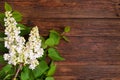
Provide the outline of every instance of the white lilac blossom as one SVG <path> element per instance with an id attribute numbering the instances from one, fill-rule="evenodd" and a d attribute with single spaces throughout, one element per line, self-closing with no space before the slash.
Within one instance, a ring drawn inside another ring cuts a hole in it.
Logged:
<path id="1" fill-rule="evenodd" d="M 4 19 L 6 28 L 5 31 L 5 35 L 7 35 L 7 37 L 5 37 L 5 46 L 9 51 L 9 53 L 4 54 L 4 60 L 8 61 L 8 63 L 14 65 L 21 64 L 21 63 L 25 65 L 25 64 L 29 64 L 30 65 L 29 68 L 31 69 L 35 69 L 35 68 L 39 63 L 37 59 L 37 58 L 42 57 L 44 50 L 43 52 L 43 48 L 41 48 L 41 40 L 39 34 L 38 28 L 36 27 L 34 27 L 30 33 L 30 36 L 27 43 L 25 45 L 25 41 L 24 37 L 22 37 L 18 34 L 20 34 L 20 27 L 17 27 L 17 23 L 15 19 L 12 16 L 12 15 L 11 11 L 6 11 L 5 13 L 5 17 Z"/>
<path id="2" fill-rule="evenodd" d="M 9 64 L 11 64 L 15 65 L 21 63 L 25 62 L 24 61 L 24 59 L 22 59 L 20 60 L 21 55 L 23 55 L 23 53 L 25 46 L 24 47 L 25 43 L 25 39 L 19 35 L 20 33 L 20 27 L 17 27 L 17 23 L 15 19 L 12 17 L 12 13 L 10 11 L 6 11 L 5 14 L 5 18 L 4 18 L 6 30 L 5 28 L 5 35 L 7 35 L 7 37 L 5 37 L 5 46 L 8 50 L 9 48 L 9 53 L 8 53 L 4 55 L 4 59 L 8 61 Z"/>
<path id="3" fill-rule="evenodd" d="M 41 48 L 41 41 L 39 33 L 37 26 L 35 27 L 31 30 L 31 31 L 29 35 L 30 36 L 27 43 L 26 44 L 26 51 L 25 56 L 28 57 L 28 61 L 27 59 L 28 64 L 30 64 L 29 68 L 32 69 L 34 69 L 39 63 L 37 59 L 37 58 L 42 57 L 44 50 L 43 52 L 43 48 Z"/>

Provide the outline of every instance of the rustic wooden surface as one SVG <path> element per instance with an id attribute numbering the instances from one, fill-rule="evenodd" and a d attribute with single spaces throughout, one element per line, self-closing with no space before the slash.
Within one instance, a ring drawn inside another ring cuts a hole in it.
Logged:
<path id="1" fill-rule="evenodd" d="M 69 34 L 65 34 L 70 38 L 71 43 L 65 43 L 65 41 L 62 41 L 62 42 L 58 48 L 61 53 L 61 55 L 65 57 L 66 60 L 62 62 L 58 62 L 56 63 L 58 67 L 55 76 L 56 80 L 120 80 L 120 1 L 118 0 L 0 0 L 0 11 L 3 11 L 2 5 L 3 6 L 5 1 L 6 1 L 11 4 L 14 8 L 16 10 L 20 11 L 23 15 L 24 18 L 23 23 L 31 26 L 35 25 L 39 26 L 40 34 L 45 36 L 47 35 L 49 30 L 53 28 L 60 31 L 65 27 L 63 26 L 71 26 L 71 31 Z"/>

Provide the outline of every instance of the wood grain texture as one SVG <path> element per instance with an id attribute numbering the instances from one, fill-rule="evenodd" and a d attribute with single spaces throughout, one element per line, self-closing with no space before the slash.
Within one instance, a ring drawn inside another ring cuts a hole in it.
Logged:
<path id="1" fill-rule="evenodd" d="M 26 19 L 22 22 L 28 25 L 35 26 L 36 24 L 39 28 L 41 36 L 42 35 L 47 35 L 49 30 L 51 29 L 55 29 L 60 31 L 61 32 L 62 32 L 64 27 L 66 26 L 70 26 L 71 28 L 71 32 L 68 34 L 65 35 L 70 36 L 120 36 L 120 19 L 36 19 L 24 18 Z M 46 25 L 47 24 L 49 25 Z"/>
<path id="2" fill-rule="evenodd" d="M 117 0 L 30 0 L 26 1 L 22 0 L 2 0 L 0 1 L 1 5 L 0 6 L 3 6 L 4 2 L 7 1 L 12 5 L 13 5 L 14 9 L 18 10 L 23 13 L 24 17 L 37 18 L 120 18 L 118 17 L 119 15 L 119 1 Z M 34 11 L 35 15 L 33 15 L 33 13 Z"/>
<path id="3" fill-rule="evenodd" d="M 62 63 L 66 63 L 64 64 L 63 65 L 67 64 L 66 65 L 78 64 L 77 65 L 91 64 L 102 65 L 118 65 L 120 64 L 119 60 L 120 62 L 120 52 L 119 54 L 120 50 L 120 46 L 119 42 L 120 43 L 119 39 L 120 39 L 119 37 L 70 37 L 68 38 L 72 41 L 68 44 L 63 41 L 62 42 L 58 48 L 62 55 L 66 58 L 65 62 L 59 63 L 62 65 Z M 78 47 L 75 47 L 76 46 Z"/>
<path id="4" fill-rule="evenodd" d="M 57 66 L 57 70 L 55 75 L 55 79 L 58 80 L 120 80 L 120 16 L 120 8 L 119 10 L 120 5 L 120 1 L 118 0 L 25 0 L 0 0 L 0 12 L 4 11 L 2 6 L 3 6 L 5 1 L 6 1 L 12 5 L 14 9 L 20 11 L 23 15 L 24 19 L 21 23 L 25 24 L 32 27 L 37 25 L 39 28 L 40 34 L 44 36 L 47 36 L 50 29 L 55 29 L 61 32 L 62 32 L 64 27 L 66 26 L 70 26 L 71 28 L 71 32 L 65 35 L 69 37 L 71 43 L 66 43 L 66 42 L 62 40 L 60 45 L 57 47 L 61 54 L 66 60 L 62 62 L 56 62 Z"/>

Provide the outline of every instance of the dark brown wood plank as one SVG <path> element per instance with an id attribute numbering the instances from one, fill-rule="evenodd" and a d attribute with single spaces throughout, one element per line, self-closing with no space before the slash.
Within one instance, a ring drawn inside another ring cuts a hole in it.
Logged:
<path id="1" fill-rule="evenodd" d="M 45 36 L 46 35 L 47 35 L 50 29 L 55 29 L 61 32 L 62 32 L 64 27 L 66 26 L 70 26 L 71 28 L 71 32 L 65 35 L 70 36 L 120 36 L 120 19 L 36 19 L 28 18 L 24 18 L 24 19 L 23 23 L 27 24 L 29 26 L 36 26 L 36 24 L 39 28 L 40 32 L 40 34 Z"/>
<path id="2" fill-rule="evenodd" d="M 57 47 L 61 54 L 66 60 L 62 62 L 56 62 L 57 66 L 58 67 L 55 75 L 55 79 L 58 80 L 120 80 L 120 20 L 118 14 L 119 16 L 119 0 L 25 0 L 27 1 L 19 0 L 0 0 L 0 11 L 3 11 L 3 6 L 5 1 L 6 1 L 12 5 L 14 9 L 18 10 L 19 11 L 23 14 L 24 18 L 23 23 L 29 26 L 35 26 L 35 25 L 39 26 L 40 34 L 44 36 L 46 36 L 47 35 L 49 30 L 54 28 L 55 29 L 61 32 L 62 32 L 64 26 L 71 26 L 71 32 L 65 35 L 69 36 L 71 42 L 69 43 L 65 43 L 64 41 Z M 48 19 L 43 19 L 46 18 Z"/>
<path id="3" fill-rule="evenodd" d="M 120 64 L 120 48 L 119 50 L 120 46 L 120 37 L 69 37 L 71 41 L 72 42 L 68 44 L 63 41 L 58 48 L 61 53 L 61 55 L 65 57 L 66 60 L 62 62 L 58 62 L 56 63 L 58 67 L 57 70 L 56 74 L 55 76 L 56 80 L 62 79 L 67 80 L 101 80 L 119 80 L 120 78 L 119 73 L 120 75 L 120 68 L 119 70 Z"/>
<path id="4" fill-rule="evenodd" d="M 40 0 L 26 0 L 26 1 L 22 0 L 0 0 L 3 2 L 27 2 L 25 1 L 29 2 L 28 1 L 31 2 L 36 2 Z"/>
<path id="5" fill-rule="evenodd" d="M 120 80 L 120 78 L 119 77 L 109 78 L 96 79 L 90 78 L 85 77 L 87 78 L 78 78 L 75 76 L 55 76 L 55 80 Z"/>
<path id="6" fill-rule="evenodd" d="M 28 1 L 14 0 L 5 0 L 12 5 L 14 9 L 20 11 L 25 17 L 36 18 L 118 18 L 119 11 L 119 7 L 116 8 L 116 5 L 120 6 L 119 5 L 119 1 L 117 0 L 51 0 L 53 1 L 49 0 L 38 0 L 36 1 L 32 0 Z M 0 6 L 1 10 L 0 11 L 4 9 L 2 8 L 5 1 L 3 0 L 1 1 L 0 2 Z M 34 12 L 35 14 L 32 13 Z"/>
<path id="7" fill-rule="evenodd" d="M 55 80 L 83 80 L 81 79 L 77 79 L 77 77 L 75 76 L 55 76 L 55 78 L 54 76 Z"/>
<path id="8" fill-rule="evenodd" d="M 88 80 L 92 79 L 99 80 L 105 80 L 107 79 L 118 80 L 120 79 L 119 74 L 120 74 L 118 65 L 119 67 L 120 63 L 120 59 L 119 46 L 120 40 L 119 42 L 120 37 L 69 37 L 71 41 L 72 42 L 68 44 L 64 42 L 63 42 L 60 44 L 59 49 L 61 53 L 61 55 L 65 57 L 66 60 L 62 62 L 58 62 L 57 64 L 58 66 L 56 74 L 56 80 L 62 79 L 67 80 Z M 65 76 L 66 78 L 63 77 Z M 117 69 L 118 71 L 116 71 Z"/>
<path id="9" fill-rule="evenodd" d="M 109 65 L 113 64 L 118 65 L 120 64 L 120 52 L 119 54 L 120 50 L 120 37 L 69 37 L 71 42 L 70 43 L 66 43 L 63 41 L 58 48 L 62 56 L 65 57 L 66 60 L 65 61 L 63 64 L 63 65 L 67 64 L 65 65 L 73 65 L 69 63 L 72 63 L 76 65 L 80 65 L 79 63 L 83 63 L 81 65 L 88 64 L 107 65 L 107 64 Z M 62 66 L 62 63 L 61 64 Z"/>
<path id="10" fill-rule="evenodd" d="M 71 65 L 73 66 L 68 65 L 70 66 L 61 66 L 59 65 L 57 69 L 57 73 L 55 75 L 60 77 L 57 79 L 55 80 L 59 80 L 59 78 L 63 78 L 65 80 L 119 80 L 120 78 L 119 73 L 120 75 L 120 68 L 119 68 L 120 66 L 118 65 L 119 66 L 115 65 L 104 66 L 100 65 L 102 66 L 92 65 L 93 64 L 86 66 L 80 66 L 76 65 L 78 66 Z M 63 76 L 67 76 L 65 77 Z M 68 79 L 67 77 L 68 76 Z"/>

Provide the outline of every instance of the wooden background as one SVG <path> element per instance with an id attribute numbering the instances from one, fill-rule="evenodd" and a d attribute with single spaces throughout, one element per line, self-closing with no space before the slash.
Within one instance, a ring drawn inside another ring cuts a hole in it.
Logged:
<path id="1" fill-rule="evenodd" d="M 14 9 L 20 11 L 23 15 L 24 18 L 22 23 L 23 23 L 30 26 L 35 26 L 35 25 L 39 26 L 40 34 L 45 36 L 47 35 L 49 30 L 53 28 L 57 30 L 62 31 L 65 25 L 66 26 L 71 26 L 71 31 L 69 34 L 65 34 L 70 38 L 71 43 L 67 43 L 63 40 L 59 47 L 59 51 L 62 53 L 60 54 L 66 58 L 66 60 L 65 61 L 56 63 L 58 67 L 55 76 L 56 80 L 120 80 L 120 16 L 120 1 L 118 0 L 0 0 L 0 11 L 3 11 L 3 6 L 5 1 L 6 1 L 12 5 Z"/>

